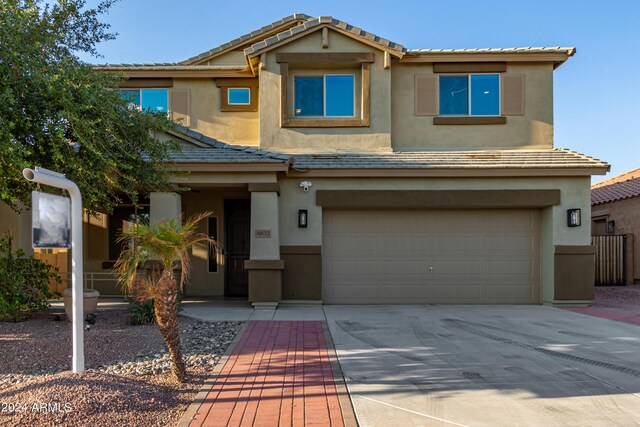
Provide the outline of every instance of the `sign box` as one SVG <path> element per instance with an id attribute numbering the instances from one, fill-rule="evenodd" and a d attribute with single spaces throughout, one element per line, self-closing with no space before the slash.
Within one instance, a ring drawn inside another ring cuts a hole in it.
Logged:
<path id="1" fill-rule="evenodd" d="M 32 194 L 32 240 L 34 249 L 45 249 L 70 248 L 70 243 L 71 233 L 70 228 L 71 220 L 70 199 L 66 197 L 34 191 Z"/>

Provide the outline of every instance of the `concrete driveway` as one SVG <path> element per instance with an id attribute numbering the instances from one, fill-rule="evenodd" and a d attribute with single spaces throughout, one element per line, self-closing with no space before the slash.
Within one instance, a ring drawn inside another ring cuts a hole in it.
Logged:
<path id="1" fill-rule="evenodd" d="M 640 426 L 640 327 L 542 306 L 427 306 L 324 306 L 324 312 L 331 332 L 360 426 L 569 426 Z"/>

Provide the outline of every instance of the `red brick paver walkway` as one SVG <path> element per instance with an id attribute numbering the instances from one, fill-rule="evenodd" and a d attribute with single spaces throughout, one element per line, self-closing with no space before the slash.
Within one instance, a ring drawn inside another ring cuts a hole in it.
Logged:
<path id="1" fill-rule="evenodd" d="M 192 421 L 190 426 L 344 426 L 343 418 L 322 324 L 318 321 L 251 321 Z"/>

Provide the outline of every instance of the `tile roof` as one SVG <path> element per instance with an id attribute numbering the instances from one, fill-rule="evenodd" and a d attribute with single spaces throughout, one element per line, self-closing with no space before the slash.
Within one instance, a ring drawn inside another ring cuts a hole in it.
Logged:
<path id="1" fill-rule="evenodd" d="M 308 20 L 304 23 L 254 44 L 244 50 L 244 55 L 256 55 L 265 49 L 270 47 L 287 39 L 318 26 L 327 24 L 348 32 L 354 35 L 368 40 L 384 48 L 396 51 L 401 54 L 407 51 L 403 46 L 357 27 L 355 27 L 343 21 L 341 21 L 330 16 L 321 16 L 317 18 Z"/>
<path id="2" fill-rule="evenodd" d="M 483 54 L 487 53 L 494 54 L 533 53 L 555 53 L 566 54 L 570 56 L 574 55 L 576 51 L 575 47 L 513 47 L 511 48 L 476 48 L 454 49 L 411 49 L 407 51 L 407 54 L 412 55 L 422 55 L 459 54 Z"/>
<path id="3" fill-rule="evenodd" d="M 206 59 L 215 55 L 216 54 L 234 47 L 239 46 L 256 37 L 271 31 L 286 24 L 298 21 L 307 21 L 313 19 L 311 16 L 301 13 L 297 13 L 273 22 L 265 26 L 237 38 L 214 48 L 180 62 L 182 64 L 186 65 Z"/>
<path id="4" fill-rule="evenodd" d="M 543 168 L 609 168 L 608 163 L 565 149 L 551 149 L 549 150 L 501 150 L 479 151 L 449 151 L 401 152 L 373 154 L 308 154 L 292 155 L 292 167 L 296 169 L 386 169 L 396 168 L 415 169 L 520 169 Z"/>
<path id="5" fill-rule="evenodd" d="M 615 176 L 595 184 L 591 186 L 592 189 L 605 186 L 616 183 L 626 181 L 631 179 L 640 177 L 640 168 L 635 169 Z"/>
<path id="6" fill-rule="evenodd" d="M 289 156 L 283 154 L 263 150 L 253 147 L 227 144 L 199 133 L 180 125 L 176 125 L 177 132 L 173 132 L 172 135 L 188 140 L 188 138 L 195 140 L 207 145 L 209 147 L 184 147 L 179 152 L 171 152 L 168 159 L 170 163 L 278 163 L 289 164 Z"/>
<path id="7" fill-rule="evenodd" d="M 592 188 L 591 193 L 591 199 L 592 205 L 597 205 L 636 197 L 640 197 L 640 177 L 636 177 L 620 182 L 616 182 L 608 185 Z"/>
<path id="8" fill-rule="evenodd" d="M 120 64 L 101 64 L 93 65 L 93 68 L 100 70 L 125 71 L 142 69 L 150 71 L 242 71 L 245 67 L 243 64 L 242 66 L 236 65 L 182 65 L 178 63 L 150 63 L 146 64 L 122 63 Z"/>

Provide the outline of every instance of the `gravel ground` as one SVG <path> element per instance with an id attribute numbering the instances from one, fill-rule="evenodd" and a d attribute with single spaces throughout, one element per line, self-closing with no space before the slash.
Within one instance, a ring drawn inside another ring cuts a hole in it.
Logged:
<path id="1" fill-rule="evenodd" d="M 634 285 L 632 286 L 622 286 L 618 287 L 608 286 L 599 286 L 595 288 L 595 299 L 592 306 L 601 307 L 617 308 L 629 311 L 640 313 L 640 285 Z"/>
<path id="2" fill-rule="evenodd" d="M 64 314 L 50 312 L 28 321 L 19 323 L 0 323 L 0 425 L 33 426 L 67 425 L 72 426 L 158 426 L 175 425 L 186 408 L 192 401 L 202 384 L 242 326 L 241 322 L 204 322 L 180 317 L 180 334 L 188 372 L 187 382 L 180 385 L 173 383 L 169 373 L 169 359 L 156 325 L 129 326 L 126 311 L 99 311 L 96 324 L 85 332 L 85 356 L 87 370 L 81 375 L 69 373 L 71 346 L 71 325 L 64 320 L 55 322 L 56 315 L 65 320 Z"/>

